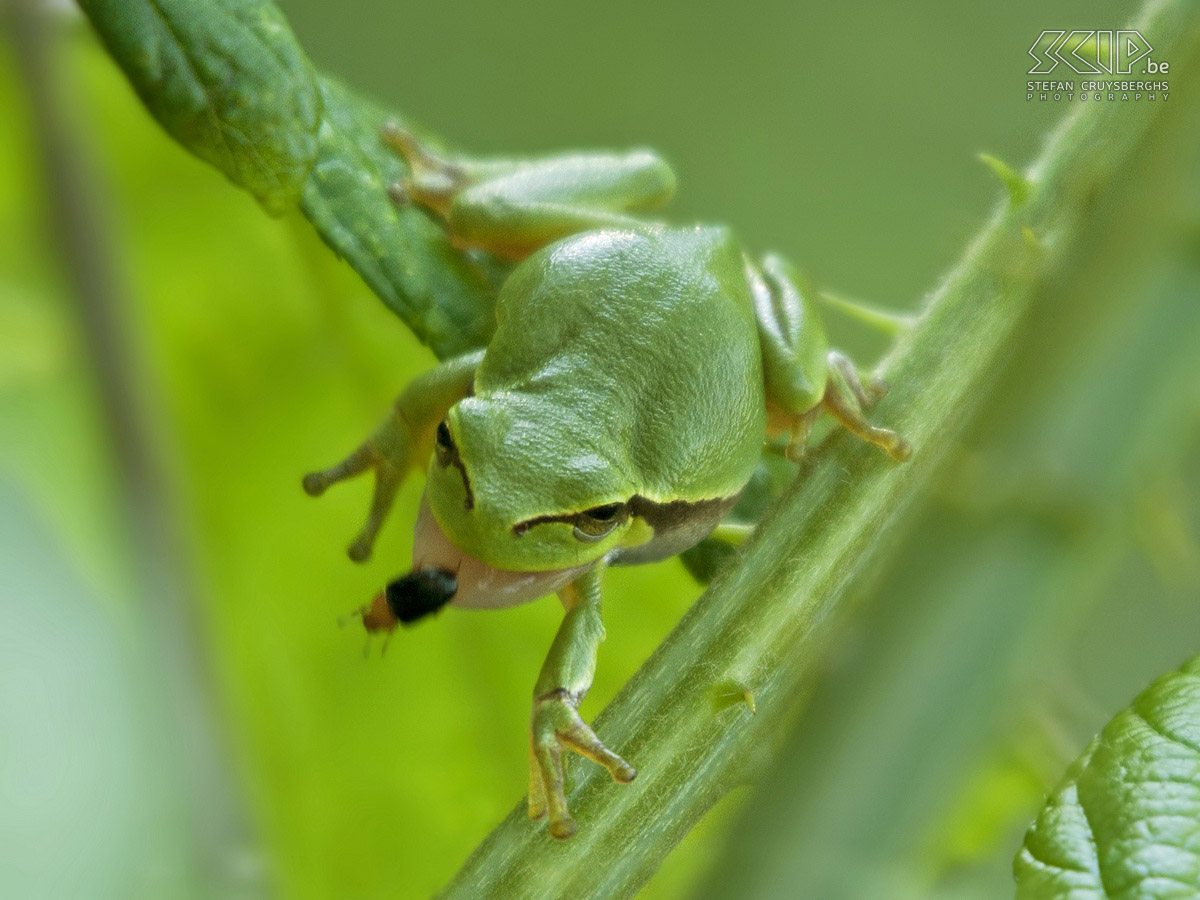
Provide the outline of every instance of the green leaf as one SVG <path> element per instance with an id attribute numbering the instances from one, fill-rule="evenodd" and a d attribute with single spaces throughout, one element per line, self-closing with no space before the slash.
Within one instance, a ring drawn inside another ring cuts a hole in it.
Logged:
<path id="1" fill-rule="evenodd" d="M 280 212 L 297 199 L 317 154 L 317 131 L 321 115 L 321 96 L 314 71 L 275 4 L 259 0 L 216 0 L 199 4 L 185 0 L 82 0 L 81 4 L 112 56 L 122 66 L 146 106 L 165 129 L 190 151 L 218 168 L 237 184 L 249 190 L 272 211 Z"/>
<path id="2" fill-rule="evenodd" d="M 394 117 L 361 100 L 329 78 L 320 79 L 325 99 L 325 118 L 320 128 L 318 160 L 304 189 L 301 208 L 330 247 L 349 262 L 387 306 L 442 358 L 485 344 L 493 326 L 491 299 L 494 294 L 486 257 L 466 255 L 450 246 L 442 227 L 417 206 L 397 209 L 387 196 L 387 186 L 406 175 L 404 163 L 381 143 L 380 127 Z"/>
<path id="3" fill-rule="evenodd" d="M 491 299 L 507 267 L 482 254 L 465 254 L 451 247 L 440 224 L 416 206 L 398 210 L 387 197 L 387 186 L 407 174 L 404 163 L 381 142 L 380 129 L 392 116 L 315 72 L 275 4 L 263 0 L 211 0 L 202 4 L 183 0 L 82 0 L 81 4 L 113 58 L 120 65 L 150 112 L 177 141 L 255 195 L 273 213 L 299 205 L 328 246 L 350 263 L 371 288 L 440 358 L 484 345 L 493 327 Z"/>
<path id="4" fill-rule="evenodd" d="M 1180 669 L 1159 678 L 1106 726 L 1069 770 L 1030 829 L 1014 864 L 1019 900 L 1115 900 L 1122 897 L 1161 900 L 1200 897 L 1200 660 L 1199 656 Z"/>

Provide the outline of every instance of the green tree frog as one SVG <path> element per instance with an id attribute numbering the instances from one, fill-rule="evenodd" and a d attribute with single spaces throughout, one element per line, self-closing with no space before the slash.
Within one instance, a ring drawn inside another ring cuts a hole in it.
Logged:
<path id="1" fill-rule="evenodd" d="M 777 256 L 753 261 L 723 226 L 672 227 L 641 217 L 670 200 L 676 186 L 673 171 L 653 152 L 572 154 L 531 160 L 487 161 L 441 157 L 398 126 L 387 126 L 383 137 L 410 164 L 410 177 L 391 191 L 394 202 L 420 204 L 443 222 L 451 243 L 515 261 L 495 300 L 495 332 L 486 347 L 446 361 L 411 383 L 377 430 L 343 462 L 305 477 L 305 491 L 316 496 L 333 483 L 373 469 L 376 488 L 366 523 L 348 552 L 354 560 L 365 560 L 404 475 L 426 461 L 426 486 L 417 516 L 412 573 L 392 582 L 362 614 L 369 631 L 410 623 L 448 604 L 468 608 L 507 607 L 557 592 L 566 612 L 535 686 L 530 729 L 528 810 L 533 820 L 548 816 L 551 835 L 565 839 L 576 830 L 564 794 L 562 753 L 570 749 L 605 767 L 617 782 L 630 783 L 636 770 L 604 744 L 576 711 L 591 683 L 601 640 L 601 582 L 605 567 L 655 561 L 680 553 L 709 535 L 731 508 L 754 471 L 768 435 L 784 431 L 800 449 L 816 417 L 826 411 L 850 431 L 902 460 L 910 447 L 896 432 L 873 425 L 864 414 L 884 387 L 861 379 L 852 362 L 829 347 L 810 291 L 794 270 Z"/>

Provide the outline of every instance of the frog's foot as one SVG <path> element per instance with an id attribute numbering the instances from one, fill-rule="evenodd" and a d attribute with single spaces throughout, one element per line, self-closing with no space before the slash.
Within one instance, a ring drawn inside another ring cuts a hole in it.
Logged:
<path id="1" fill-rule="evenodd" d="M 898 461 L 906 460 L 911 453 L 911 446 L 908 441 L 894 431 L 876 426 L 867 419 L 863 411 L 870 408 L 886 393 L 887 384 L 880 379 L 869 379 L 865 384 L 860 378 L 856 368 L 850 359 L 837 351 L 831 351 L 828 356 L 829 379 L 821 406 L 832 414 L 845 428 L 858 437 L 882 448 Z"/>
<path id="2" fill-rule="evenodd" d="M 549 813 L 549 832 L 556 839 L 566 839 L 575 833 L 576 825 L 568 810 L 565 796 L 562 752 L 565 747 L 605 767 L 616 782 L 628 784 L 637 776 L 636 770 L 606 747 L 577 713 L 579 700 L 562 688 L 535 699 L 531 721 L 530 740 L 530 777 L 528 808 L 530 818 L 536 821 Z"/>
<path id="3" fill-rule="evenodd" d="M 349 479 L 372 469 L 375 475 L 374 491 L 366 522 L 346 552 L 353 561 L 362 562 L 370 557 L 377 535 L 391 507 L 411 461 L 411 438 L 406 427 L 395 417 L 391 417 L 377 432 L 342 461 L 326 469 L 305 474 L 302 483 L 305 492 L 314 497 L 320 496 L 332 484 Z"/>
<path id="4" fill-rule="evenodd" d="M 863 380 L 853 362 L 849 357 L 837 350 L 831 350 L 827 356 L 827 363 L 831 372 L 842 381 L 863 409 L 869 410 L 887 394 L 888 386 L 884 380 L 873 376 Z"/>
<path id="5" fill-rule="evenodd" d="M 404 159 L 410 168 L 410 177 L 389 186 L 388 195 L 399 207 L 414 202 L 431 208 L 445 219 L 449 217 L 449 208 L 455 194 L 466 186 L 471 178 L 464 167 L 435 154 L 422 144 L 413 134 L 394 122 L 389 122 L 381 129 L 384 142 Z"/>
<path id="6" fill-rule="evenodd" d="M 802 461 L 807 452 L 808 441 L 813 427 L 822 410 L 823 406 L 819 404 L 808 411 L 798 416 L 793 420 L 788 437 L 788 441 L 783 453 L 784 457 L 791 462 L 798 463 Z"/>

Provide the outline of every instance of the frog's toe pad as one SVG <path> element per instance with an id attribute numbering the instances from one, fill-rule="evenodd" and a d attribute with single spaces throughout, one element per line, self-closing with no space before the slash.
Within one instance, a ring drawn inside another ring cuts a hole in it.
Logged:
<path id="1" fill-rule="evenodd" d="M 576 833 L 577 825 L 574 819 L 569 816 L 567 816 L 551 822 L 548 827 L 549 832 L 552 837 L 558 840 L 565 840 L 570 838 Z"/>
<path id="2" fill-rule="evenodd" d="M 626 763 L 622 762 L 621 766 L 610 769 L 610 774 L 615 782 L 623 784 L 628 784 L 633 782 L 636 778 L 638 773 L 636 769 Z"/>
<path id="3" fill-rule="evenodd" d="M 907 460 L 912 454 L 912 446 L 910 442 L 901 436 L 893 432 L 893 438 L 889 445 L 885 447 L 890 456 L 897 461 L 900 462 Z"/>
<path id="4" fill-rule="evenodd" d="M 785 459 L 789 462 L 797 464 L 803 462 L 807 454 L 807 442 L 803 440 L 798 441 L 794 440 L 788 442 L 783 453 Z"/>
<path id="5" fill-rule="evenodd" d="M 320 472 L 311 472 L 304 475 L 302 481 L 302 487 L 306 494 L 313 497 L 317 497 L 321 496 L 330 484 L 329 480 L 324 477 L 324 473 Z"/>

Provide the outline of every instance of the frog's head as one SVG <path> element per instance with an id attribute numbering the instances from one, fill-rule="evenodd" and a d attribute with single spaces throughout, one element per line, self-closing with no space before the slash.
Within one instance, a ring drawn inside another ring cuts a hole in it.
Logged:
<path id="1" fill-rule="evenodd" d="M 559 404 L 547 403 L 535 395 L 510 394 L 491 398 L 468 397 L 456 405 L 438 427 L 415 536 L 413 573 L 392 584 L 388 599 L 412 619 L 449 602 L 462 607 L 502 607 L 534 599 L 563 587 L 629 537 L 631 523 L 627 503 L 633 491 L 612 435 L 597 435 L 596 423 L 583 423 Z M 449 574 L 449 579 L 430 577 L 433 570 Z"/>

